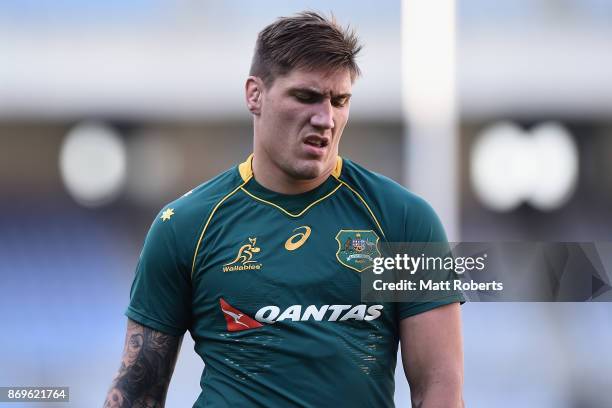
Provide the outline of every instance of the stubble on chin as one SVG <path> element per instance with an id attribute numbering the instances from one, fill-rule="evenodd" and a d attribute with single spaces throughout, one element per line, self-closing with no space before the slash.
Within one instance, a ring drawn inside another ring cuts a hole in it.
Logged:
<path id="1" fill-rule="evenodd" d="M 289 166 L 285 169 L 285 173 L 289 175 L 292 179 L 299 180 L 309 180 L 316 179 L 321 173 L 319 166 L 310 164 L 311 165 L 297 165 Z"/>
<path id="2" fill-rule="evenodd" d="M 307 181 L 316 179 L 322 176 L 327 170 L 331 171 L 335 165 L 335 159 L 333 163 L 325 163 L 315 160 L 296 160 L 295 162 L 291 163 L 284 169 L 286 174 L 288 174 L 292 179 Z"/>

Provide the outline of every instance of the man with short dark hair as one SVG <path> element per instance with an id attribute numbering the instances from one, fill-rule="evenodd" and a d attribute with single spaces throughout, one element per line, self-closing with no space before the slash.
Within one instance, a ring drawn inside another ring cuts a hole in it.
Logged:
<path id="1" fill-rule="evenodd" d="M 437 302 L 401 303 L 361 303 L 360 273 L 372 266 L 372 258 L 380 255 L 378 242 L 445 242 L 443 227 L 429 205 L 392 181 L 338 156 L 338 144 L 348 119 L 352 85 L 360 71 L 354 59 L 360 48 L 355 34 L 316 13 L 308 12 L 277 20 L 259 34 L 251 70 L 245 86 L 246 104 L 254 119 L 254 152 L 246 161 L 198 187 L 163 208 L 152 225 L 139 260 L 127 314 L 129 319 L 123 362 L 109 392 L 105 407 L 163 406 L 182 336 L 188 329 L 205 364 L 197 407 L 392 407 L 397 347 L 401 338 L 403 362 L 415 407 L 462 407 L 463 364 L 458 294 Z"/>

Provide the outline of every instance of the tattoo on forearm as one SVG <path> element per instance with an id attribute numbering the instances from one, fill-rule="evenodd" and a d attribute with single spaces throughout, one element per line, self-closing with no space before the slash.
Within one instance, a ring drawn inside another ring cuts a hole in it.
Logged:
<path id="1" fill-rule="evenodd" d="M 128 319 L 128 326 L 121 366 L 106 397 L 104 408 L 156 408 L 164 406 L 168 386 L 174 367 L 182 338 L 165 334 L 143 326 Z"/>

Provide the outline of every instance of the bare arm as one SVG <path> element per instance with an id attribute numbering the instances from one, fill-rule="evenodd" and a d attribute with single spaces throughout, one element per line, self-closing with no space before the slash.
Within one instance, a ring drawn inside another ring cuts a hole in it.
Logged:
<path id="1" fill-rule="evenodd" d="M 463 381 L 463 356 L 460 311 L 460 306 L 458 302 L 433 309 L 423 313 L 403 319 L 400 324 L 400 331 L 402 358 L 405 373 L 411 389 L 412 406 L 416 408 L 459 408 L 464 407 L 462 395 Z"/>
<path id="2" fill-rule="evenodd" d="M 153 408 L 164 407 L 168 387 L 174 368 L 180 347 L 182 337 L 171 336 L 141 325 L 128 318 L 127 330 L 121 366 L 106 397 L 104 408 L 127 408 L 131 407 Z"/>

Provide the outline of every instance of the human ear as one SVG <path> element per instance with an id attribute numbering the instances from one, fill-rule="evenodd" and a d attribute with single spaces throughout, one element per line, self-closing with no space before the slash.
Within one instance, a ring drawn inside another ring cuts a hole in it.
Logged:
<path id="1" fill-rule="evenodd" d="M 245 94 L 247 107 L 250 112 L 255 115 L 259 115 L 261 111 L 261 103 L 262 99 L 263 83 L 259 77 L 249 76 L 246 81 L 245 88 Z"/>

